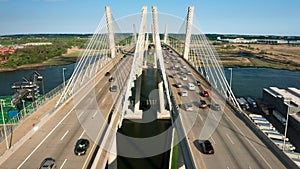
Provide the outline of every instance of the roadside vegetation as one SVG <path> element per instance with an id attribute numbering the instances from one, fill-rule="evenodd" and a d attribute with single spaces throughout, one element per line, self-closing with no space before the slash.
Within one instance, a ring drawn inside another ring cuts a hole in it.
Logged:
<path id="1" fill-rule="evenodd" d="M 11 46 L 23 46 L 25 48 L 19 48 L 12 54 L 0 55 L 0 57 L 9 57 L 9 59 L 5 61 L 0 62 L 0 69 L 10 68 L 10 69 L 25 65 L 37 64 L 41 64 L 46 61 L 53 59 L 51 58 L 59 57 L 66 53 L 68 49 L 74 47 L 83 48 L 89 37 L 88 35 L 35 35 L 25 36 L 17 35 L 19 36 L 0 37 L 0 44 L 4 46 L 10 45 Z M 40 45 L 24 46 L 25 43 L 43 43 L 45 42 L 49 42 L 53 45 Z M 53 65 L 57 65 L 57 64 L 52 61 Z M 57 63 L 62 65 L 64 63 Z"/>
<path id="2" fill-rule="evenodd" d="M 40 34 L 35 35 L 22 35 L 0 36 L 0 45 L 7 46 L 16 46 L 28 43 L 49 42 L 53 45 L 29 46 L 18 49 L 12 54 L 0 55 L 0 58 L 9 58 L 8 60 L 0 61 L 0 71 L 11 70 L 27 67 L 26 68 L 34 67 L 34 65 L 40 66 L 51 65 L 61 65 L 74 63 L 83 51 L 92 35 L 90 34 L 83 35 L 83 34 Z M 279 69 L 296 70 L 300 70 L 300 45 L 290 45 L 286 44 L 280 45 L 254 44 L 237 44 L 216 42 L 217 37 L 226 38 L 233 38 L 242 36 L 240 35 L 222 35 L 211 34 L 206 35 L 210 42 L 216 50 L 221 60 L 224 67 L 263 67 Z M 116 42 L 116 46 L 120 46 L 132 43 L 132 34 L 126 33 L 128 34 L 115 34 Z M 184 34 L 174 35 L 170 34 L 169 41 L 179 49 L 178 53 L 182 53 L 184 44 L 177 39 L 184 40 Z M 286 39 L 290 37 L 275 37 L 267 37 L 273 39 Z M 255 37 L 251 36 L 251 38 L 267 38 L 264 36 Z M 293 37 L 293 40 L 299 40 L 300 37 Z M 149 38 L 150 44 L 152 41 L 152 37 L 150 34 Z M 245 34 L 242 38 L 248 38 Z M 163 35 L 161 35 L 161 39 L 163 39 Z"/>

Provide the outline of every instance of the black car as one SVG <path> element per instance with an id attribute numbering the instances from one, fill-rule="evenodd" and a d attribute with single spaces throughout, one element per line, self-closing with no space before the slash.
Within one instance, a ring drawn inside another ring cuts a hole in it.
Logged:
<path id="1" fill-rule="evenodd" d="M 52 169 L 56 167 L 56 164 L 54 159 L 49 157 L 47 158 L 45 158 L 40 165 L 39 169 Z"/>
<path id="2" fill-rule="evenodd" d="M 106 72 L 105 75 L 106 76 L 110 76 L 110 72 Z"/>
<path id="3" fill-rule="evenodd" d="M 205 140 L 202 144 L 204 153 L 207 154 L 214 154 L 214 149 L 210 141 L 209 140 Z"/>
<path id="4" fill-rule="evenodd" d="M 115 80 L 115 78 L 114 77 L 110 77 L 109 82 L 114 82 Z"/>
<path id="5" fill-rule="evenodd" d="M 214 104 L 210 104 L 210 107 L 212 110 L 219 111 L 221 110 L 221 108 L 219 104 L 213 103 Z"/>
<path id="6" fill-rule="evenodd" d="M 89 141 L 86 139 L 79 139 L 76 143 L 74 150 L 74 152 L 75 154 L 80 156 L 81 155 L 85 155 L 88 147 L 89 147 Z"/>
<path id="7" fill-rule="evenodd" d="M 110 92 L 116 92 L 117 91 L 117 87 L 118 86 L 114 85 L 109 88 Z"/>
<path id="8" fill-rule="evenodd" d="M 207 104 L 205 100 L 200 100 L 200 102 L 199 107 L 202 108 L 206 108 L 207 106 Z"/>

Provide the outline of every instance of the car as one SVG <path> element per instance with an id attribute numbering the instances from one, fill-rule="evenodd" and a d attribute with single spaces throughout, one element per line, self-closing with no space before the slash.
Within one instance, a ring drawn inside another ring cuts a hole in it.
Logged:
<path id="1" fill-rule="evenodd" d="M 197 80 L 196 82 L 197 86 L 200 86 L 201 85 L 200 81 Z"/>
<path id="2" fill-rule="evenodd" d="M 187 104 L 183 104 L 183 106 L 184 110 L 189 111 L 193 111 L 193 105 L 189 103 L 185 103 Z"/>
<path id="3" fill-rule="evenodd" d="M 192 83 L 188 83 L 189 90 L 193 90 L 191 91 L 195 90 L 195 85 Z"/>
<path id="4" fill-rule="evenodd" d="M 106 72 L 105 75 L 106 76 L 110 76 L 110 72 Z"/>
<path id="5" fill-rule="evenodd" d="M 200 102 L 199 107 L 202 108 L 206 108 L 207 106 L 207 104 L 205 100 L 200 100 Z"/>
<path id="6" fill-rule="evenodd" d="M 179 92 L 180 96 L 188 96 L 188 92 L 186 91 L 183 91 Z"/>
<path id="7" fill-rule="evenodd" d="M 45 158 L 40 165 L 39 169 L 52 169 L 56 167 L 56 164 L 54 159 L 50 157 L 46 158 Z"/>
<path id="8" fill-rule="evenodd" d="M 110 92 L 116 92 L 117 91 L 117 87 L 118 86 L 114 85 L 109 88 Z"/>
<path id="9" fill-rule="evenodd" d="M 114 77 L 110 77 L 109 82 L 114 82 L 115 80 L 115 78 Z"/>
<path id="10" fill-rule="evenodd" d="M 215 103 L 211 103 L 213 104 L 210 104 L 210 108 L 213 110 L 220 111 L 221 109 L 220 105 Z"/>
<path id="11" fill-rule="evenodd" d="M 202 144 L 203 148 L 203 152 L 206 154 L 214 154 L 214 149 L 210 141 L 209 140 L 205 140 Z"/>
<path id="12" fill-rule="evenodd" d="M 183 76 L 182 79 L 182 80 L 186 81 L 187 80 L 187 76 Z"/>
<path id="13" fill-rule="evenodd" d="M 176 78 L 176 73 L 174 73 L 170 76 L 173 78 Z"/>
<path id="14" fill-rule="evenodd" d="M 202 90 L 201 94 L 200 92 L 201 96 L 205 97 L 209 97 L 209 93 L 208 92 L 204 90 L 203 92 Z"/>
<path id="15" fill-rule="evenodd" d="M 183 87 L 181 86 L 183 85 L 179 82 L 175 84 L 177 85 L 176 86 L 179 88 Z"/>
<path id="16" fill-rule="evenodd" d="M 88 147 L 89 147 L 89 141 L 86 139 L 80 138 L 82 139 L 77 140 L 76 145 L 75 143 L 74 153 L 79 156 L 81 155 L 85 155 Z"/>
<path id="17" fill-rule="evenodd" d="M 187 75 L 191 75 L 193 74 L 189 71 L 187 71 L 186 73 Z"/>

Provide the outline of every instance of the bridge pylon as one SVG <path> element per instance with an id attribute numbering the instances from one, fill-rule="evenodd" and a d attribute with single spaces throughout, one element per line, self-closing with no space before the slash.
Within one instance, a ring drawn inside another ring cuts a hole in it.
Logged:
<path id="1" fill-rule="evenodd" d="M 190 46 L 192 30 L 193 23 L 194 11 L 194 6 L 191 6 L 189 7 L 188 8 L 187 20 L 186 27 L 186 32 L 185 39 L 184 52 L 183 56 L 188 62 L 189 56 L 188 56 L 189 54 Z"/>
<path id="2" fill-rule="evenodd" d="M 115 56 L 115 40 L 114 35 L 113 24 L 113 20 L 110 8 L 111 7 L 107 6 L 105 7 L 106 15 L 107 27 L 109 38 L 109 44 L 111 52 L 111 58 L 114 58 Z"/>
<path id="3" fill-rule="evenodd" d="M 162 81 L 158 84 L 159 89 L 159 96 L 160 108 L 160 112 L 162 115 L 165 111 L 165 105 L 164 98 L 163 85 L 165 88 L 167 97 L 167 101 L 169 106 L 169 110 L 171 110 L 171 102 L 169 88 L 169 84 L 167 80 L 166 72 L 165 70 L 163 57 L 160 39 L 159 33 L 158 22 L 158 17 L 157 8 L 156 6 L 152 6 L 153 27 L 153 34 L 155 47 L 156 55 L 158 59 L 159 66 L 161 70 L 162 77 Z"/>

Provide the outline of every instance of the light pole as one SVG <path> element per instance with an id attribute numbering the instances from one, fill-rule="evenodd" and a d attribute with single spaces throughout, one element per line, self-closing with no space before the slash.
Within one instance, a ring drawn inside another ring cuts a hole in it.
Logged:
<path id="1" fill-rule="evenodd" d="M 3 125 L 5 137 L 6 143 L 6 148 L 9 149 L 9 147 L 7 139 L 6 126 L 4 117 L 3 106 L 2 105 L 4 100 L 1 99 L 0 102 L 2 117 Z"/>
<path id="2" fill-rule="evenodd" d="M 25 114 L 26 117 L 26 109 L 25 104 L 25 100 L 22 99 L 23 106 L 23 110 Z"/>
<path id="3" fill-rule="evenodd" d="M 229 71 L 230 69 L 230 89 L 232 89 L 232 68 L 228 68 Z"/>
<path id="4" fill-rule="evenodd" d="M 62 68 L 63 72 L 62 71 L 63 75 L 63 82 L 65 88 L 65 75 L 64 70 L 65 72 L 66 68 Z"/>
<path id="5" fill-rule="evenodd" d="M 290 110 L 290 104 L 289 102 L 288 107 L 287 114 L 285 127 L 284 140 L 283 147 L 283 151 L 285 151 L 286 139 L 287 131 L 288 127 L 288 123 Z"/>

